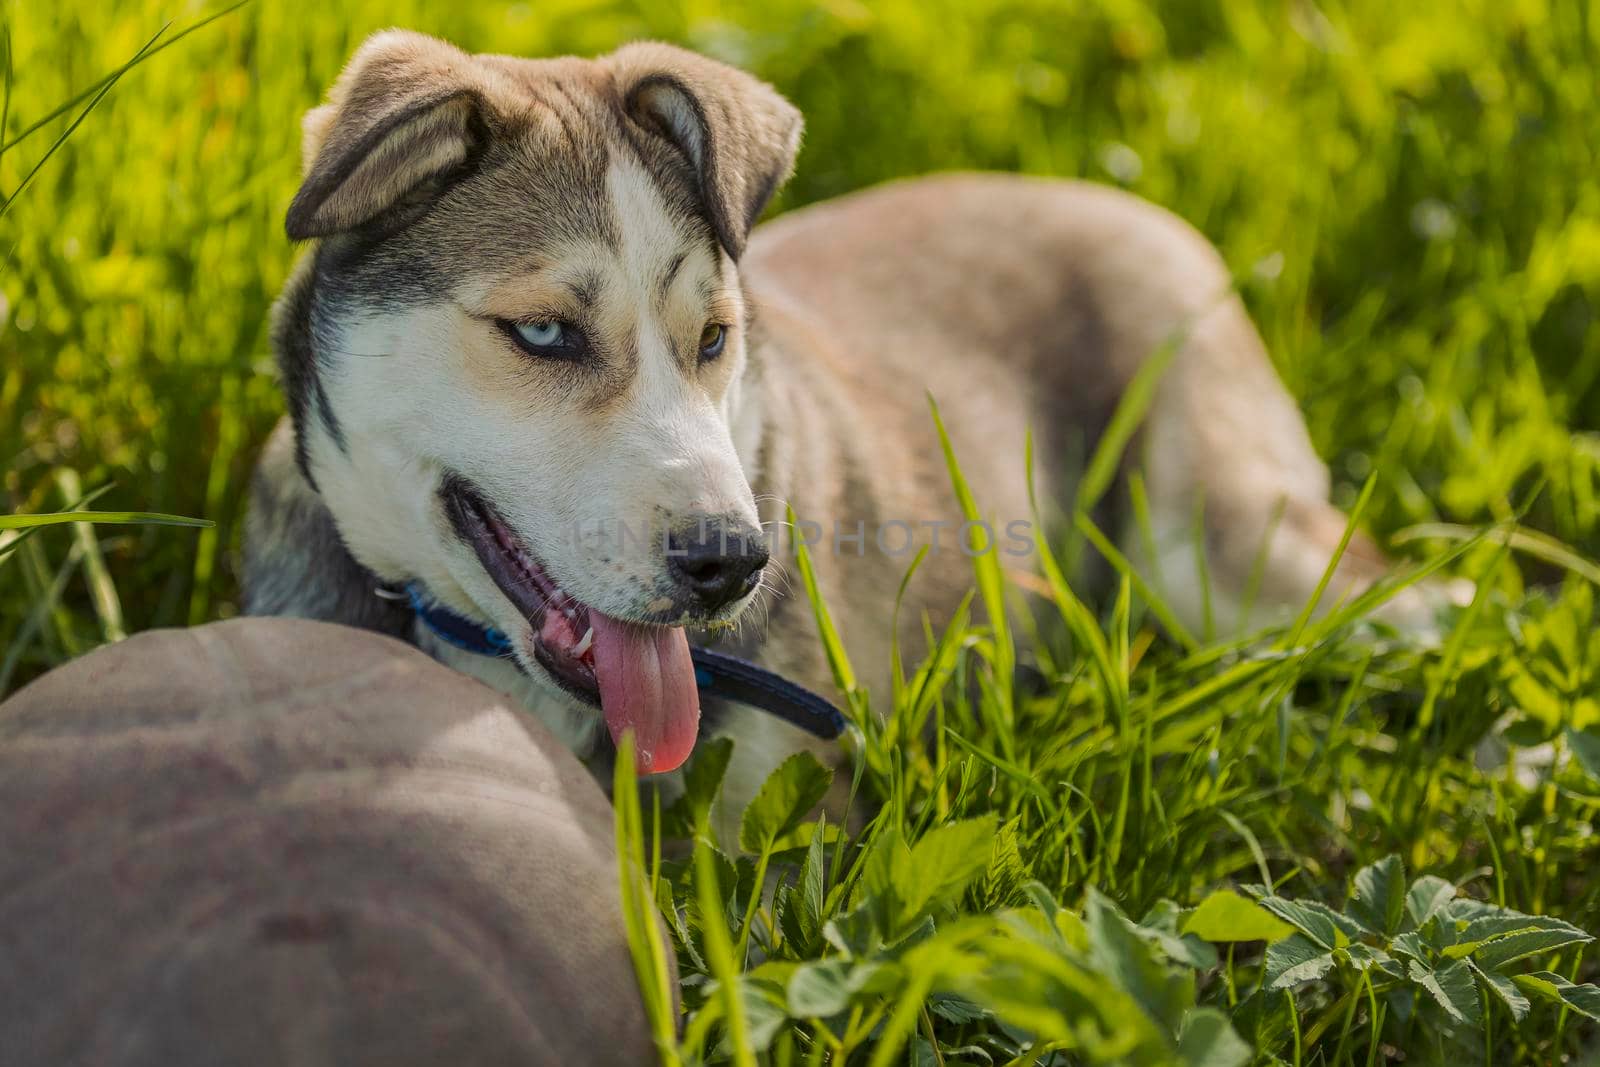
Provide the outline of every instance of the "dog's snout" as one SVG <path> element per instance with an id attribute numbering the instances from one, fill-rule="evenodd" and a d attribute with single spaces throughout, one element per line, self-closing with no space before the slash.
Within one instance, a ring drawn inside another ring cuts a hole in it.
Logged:
<path id="1" fill-rule="evenodd" d="M 667 563 L 672 576 L 682 592 L 700 610 L 709 612 L 717 610 L 748 594 L 756 585 L 769 558 L 769 551 L 759 530 L 742 521 L 706 516 L 694 519 L 673 531 L 668 538 Z"/>

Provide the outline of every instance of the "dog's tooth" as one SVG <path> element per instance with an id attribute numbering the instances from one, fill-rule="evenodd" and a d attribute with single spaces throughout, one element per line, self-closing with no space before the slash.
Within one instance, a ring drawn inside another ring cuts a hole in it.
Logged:
<path id="1" fill-rule="evenodd" d="M 573 656 L 581 656 L 588 651 L 592 643 L 594 635 L 594 630 L 591 625 L 586 631 L 581 639 L 573 649 Z"/>

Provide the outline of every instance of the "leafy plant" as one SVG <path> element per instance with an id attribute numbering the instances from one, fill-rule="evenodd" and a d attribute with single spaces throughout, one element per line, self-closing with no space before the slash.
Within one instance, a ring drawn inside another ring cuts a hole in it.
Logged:
<path id="1" fill-rule="evenodd" d="M 1277 894 L 1265 886 L 1215 890 L 1189 911 L 1160 900 L 1138 924 L 1092 887 L 1078 909 L 1064 909 L 1038 881 L 1024 884 L 1022 906 L 973 911 L 971 893 L 1017 859 L 994 845 L 997 827 L 991 815 L 928 827 L 913 843 L 881 819 L 853 839 L 830 833 L 824 821 L 803 824 L 809 843 L 773 856 L 770 846 L 821 793 L 826 773 L 808 757 L 796 757 L 777 769 L 744 814 L 742 844 L 758 854 L 730 860 L 701 830 L 690 862 L 663 864 L 656 894 L 678 947 L 687 1039 L 671 1056 L 689 1064 L 733 1054 L 728 1035 L 739 1032 L 742 1052 L 783 1057 L 801 1049 L 839 1062 L 869 1044 L 873 1063 L 891 1063 L 909 1043 L 914 1060 L 1240 1067 L 1256 1055 L 1240 1030 L 1261 1042 L 1291 1029 L 1308 1045 L 1338 1025 L 1346 1038 L 1365 1027 L 1372 1050 L 1386 1033 L 1420 1063 L 1476 1050 L 1489 1030 L 1492 1002 L 1518 1024 L 1541 1002 L 1600 1021 L 1600 988 L 1526 965 L 1590 943 L 1593 937 L 1563 920 L 1526 914 L 1459 895 L 1452 882 L 1427 874 L 1407 884 L 1402 860 L 1392 855 L 1357 871 L 1345 909 Z M 756 930 L 748 971 L 719 973 L 702 946 L 710 939 L 729 944 Z M 1264 943 L 1254 990 L 1235 1000 L 1233 945 Z M 1296 1002 L 1322 1003 L 1312 1023 L 1300 1034 Z M 690 807 L 705 810 L 712 779 L 701 774 Z M 637 826 L 622 838 L 624 855 L 641 855 Z M 696 760 L 725 766 L 725 743 Z M 633 795 L 632 775 L 619 769 L 620 796 Z M 735 999 L 721 993 L 731 980 L 740 990 Z M 659 967 L 635 944 L 643 966 Z M 713 938 L 707 923 L 731 927 Z M 1230 948 L 1225 967 L 1216 946 Z"/>
<path id="2" fill-rule="evenodd" d="M 1434 1038 L 1485 1032 L 1489 1022 L 1488 997 L 1496 998 L 1518 1023 L 1531 1012 L 1529 994 L 1600 1021 L 1600 986 L 1575 984 L 1547 971 L 1524 973 L 1513 965 L 1588 944 L 1594 937 L 1561 919 L 1530 915 L 1458 895 L 1453 883 L 1432 875 L 1421 876 L 1407 886 L 1401 857 L 1391 855 L 1356 874 L 1352 894 L 1342 913 L 1316 902 L 1288 900 L 1259 885 L 1250 888 L 1262 907 L 1296 931 L 1268 947 L 1261 975 L 1264 992 L 1301 990 L 1310 984 L 1328 981 L 1340 987 L 1340 997 L 1326 1010 L 1328 1020 L 1359 1010 L 1365 999 L 1383 998 L 1390 1022 L 1403 1028 L 1419 1025 Z"/>
<path id="3" fill-rule="evenodd" d="M 830 864 L 826 822 L 807 823 L 809 842 L 773 858 L 770 847 L 820 795 L 827 774 L 807 755 L 778 767 L 743 814 L 741 844 L 757 854 L 732 860 L 708 837 L 709 823 L 702 821 L 690 861 L 663 864 L 657 895 L 678 948 L 687 1040 L 671 1056 L 684 1062 L 789 1048 L 801 1039 L 841 1060 L 870 1042 L 872 1063 L 891 1063 L 908 1042 L 916 1055 L 1053 1062 L 1069 1051 L 1085 1063 L 1182 1064 L 1194 1067 L 1238 1067 L 1251 1053 L 1217 1009 L 1198 1005 L 1196 972 L 1218 962 L 1208 943 L 1177 933 L 1171 908 L 1144 925 L 1132 924 L 1110 900 L 1091 890 L 1081 912 L 1062 909 L 1038 882 L 1022 887 L 1026 905 L 975 914 L 960 906 L 979 880 L 998 877 L 1014 857 L 993 847 L 997 827 L 991 815 L 930 826 L 913 841 L 881 823 L 853 840 L 836 835 Z M 759 962 L 735 976 L 716 965 L 717 946 L 730 947 L 749 933 Z M 634 815 L 618 816 L 623 856 L 642 856 L 643 837 Z M 680 807 L 705 812 L 712 776 L 702 769 Z M 630 931 L 648 928 L 642 896 L 625 892 Z M 697 753 L 696 763 L 721 770 L 725 745 Z M 652 975 L 661 973 L 648 948 L 634 939 L 635 955 Z M 620 796 L 634 795 L 628 762 L 618 760 Z M 990 1030 L 973 1046 L 951 1036 L 977 1026 Z M 778 872 L 769 896 L 764 891 L 768 859 Z"/>

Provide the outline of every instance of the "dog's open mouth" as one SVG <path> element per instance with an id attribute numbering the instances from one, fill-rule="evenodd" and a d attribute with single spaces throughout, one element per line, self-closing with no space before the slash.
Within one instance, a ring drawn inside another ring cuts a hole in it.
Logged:
<path id="1" fill-rule="evenodd" d="M 578 601 L 560 587 L 480 494 L 454 478 L 442 490 L 447 513 L 458 534 L 472 546 L 487 573 L 532 628 L 532 657 L 563 689 L 600 708 L 614 741 L 620 741 L 624 731 L 633 730 L 636 765 L 640 773 L 659 773 L 676 769 L 688 756 L 696 740 L 699 718 L 699 697 L 686 633 L 682 628 L 631 622 L 611 617 Z"/>

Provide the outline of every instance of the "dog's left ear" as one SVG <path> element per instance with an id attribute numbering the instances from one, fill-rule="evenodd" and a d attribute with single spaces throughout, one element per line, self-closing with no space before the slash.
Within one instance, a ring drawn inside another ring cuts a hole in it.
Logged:
<path id="1" fill-rule="evenodd" d="M 701 199 L 720 243 L 734 260 L 742 255 L 749 232 L 769 200 L 790 174 L 804 124 L 800 112 L 770 86 L 741 70 L 670 45 L 648 42 L 625 46 L 610 56 L 628 115 L 675 145 L 688 159 L 697 174 Z"/>

